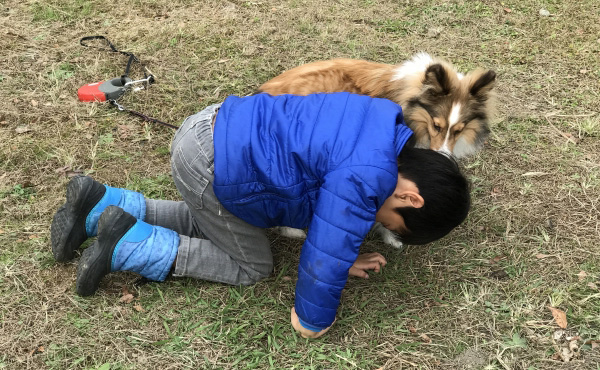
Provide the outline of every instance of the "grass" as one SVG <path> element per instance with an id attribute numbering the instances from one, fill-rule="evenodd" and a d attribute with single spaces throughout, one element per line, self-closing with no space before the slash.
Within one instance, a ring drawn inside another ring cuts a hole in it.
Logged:
<path id="1" fill-rule="evenodd" d="M 24 1 L 8 0 L 1 10 L 0 69 L 0 337 L 0 368 L 97 369 L 183 368 L 446 369 L 598 369 L 600 350 L 587 340 L 600 340 L 600 211 L 600 86 L 598 5 L 592 0 L 574 2 L 525 0 L 483 1 L 296 1 L 137 1 L 126 4 L 76 0 Z M 322 340 L 302 340 L 289 326 L 300 243 L 272 234 L 275 268 L 272 277 L 252 287 L 234 287 L 188 279 L 170 279 L 162 284 L 136 285 L 137 277 L 126 273 L 110 275 L 94 297 L 83 299 L 74 294 L 75 262 L 64 265 L 53 262 L 49 241 L 49 225 L 56 208 L 64 201 L 65 169 L 80 171 L 111 185 L 132 188 L 155 198 L 178 199 L 170 176 L 169 145 L 173 132 L 163 127 L 145 124 L 100 104 L 79 104 L 74 93 L 83 84 L 120 76 L 126 57 L 79 46 L 78 39 L 91 34 L 103 34 L 124 50 L 136 52 L 158 78 L 155 86 L 124 98 L 127 106 L 173 124 L 230 94 L 249 95 L 265 80 L 301 63 L 337 57 L 360 58 L 395 64 L 422 50 L 447 59 L 464 71 L 478 67 L 493 68 L 498 74 L 499 114 L 485 150 L 463 163 L 473 186 L 473 209 L 466 222 L 442 241 L 421 247 L 411 247 L 399 252 L 386 248 L 375 237 L 366 240 L 363 251 L 380 251 L 389 260 L 386 269 L 368 280 L 349 279 L 335 325 Z M 548 305 L 567 312 L 567 335 L 579 335 L 580 354 L 571 363 L 562 363 L 551 340 L 557 329 Z M 120 303 L 124 288 L 136 295 L 132 303 Z M 546 8 L 552 16 L 540 17 L 539 9 Z"/>

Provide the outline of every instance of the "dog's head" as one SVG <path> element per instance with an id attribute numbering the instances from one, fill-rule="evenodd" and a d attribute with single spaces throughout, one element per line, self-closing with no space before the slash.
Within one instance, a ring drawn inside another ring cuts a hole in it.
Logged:
<path id="1" fill-rule="evenodd" d="M 496 74 L 491 70 L 476 70 L 465 75 L 456 72 L 448 63 L 431 61 L 422 73 L 414 73 L 403 80 L 402 104 L 406 123 L 414 132 L 414 141 L 416 146 L 452 153 L 455 157 L 462 157 L 472 153 L 482 146 L 489 133 L 488 123 L 491 112 L 493 100 L 493 90 Z"/>

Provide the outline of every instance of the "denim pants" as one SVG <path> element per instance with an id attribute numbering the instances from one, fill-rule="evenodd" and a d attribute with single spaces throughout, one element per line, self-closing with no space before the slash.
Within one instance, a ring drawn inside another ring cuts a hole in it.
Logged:
<path id="1" fill-rule="evenodd" d="M 212 185 L 214 177 L 214 153 L 213 136 L 211 122 L 221 104 L 215 104 L 194 115 L 188 117 L 177 131 L 171 146 L 171 164 L 175 184 L 184 201 L 171 201 L 146 199 L 146 222 L 171 229 L 180 234 L 180 243 L 175 264 L 174 276 L 195 278 L 237 285 L 250 285 L 270 275 L 273 265 L 270 244 L 263 229 L 251 225 L 228 212 L 220 203 L 216 197 Z"/>

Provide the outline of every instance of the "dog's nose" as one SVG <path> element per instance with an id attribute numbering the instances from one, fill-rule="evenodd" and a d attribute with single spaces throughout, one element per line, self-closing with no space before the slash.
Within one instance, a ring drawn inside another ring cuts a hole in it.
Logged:
<path id="1" fill-rule="evenodd" d="M 447 146 L 444 145 L 444 146 L 438 149 L 437 151 L 445 155 L 450 158 L 453 158 L 453 154 L 452 153 Z"/>

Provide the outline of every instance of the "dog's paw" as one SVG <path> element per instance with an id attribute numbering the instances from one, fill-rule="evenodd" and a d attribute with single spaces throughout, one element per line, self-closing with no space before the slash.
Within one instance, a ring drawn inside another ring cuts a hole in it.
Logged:
<path id="1" fill-rule="evenodd" d="M 281 235 L 286 237 L 298 239 L 306 239 L 306 234 L 304 230 L 287 227 L 278 227 L 277 229 Z"/>
<path id="2" fill-rule="evenodd" d="M 384 243 L 393 247 L 397 249 L 402 249 L 404 245 L 403 244 L 395 235 L 393 232 L 385 228 L 380 224 L 378 223 L 375 227 L 376 231 L 380 234 Z"/>
<path id="3" fill-rule="evenodd" d="M 388 238 L 387 236 L 383 238 L 384 243 L 385 243 L 395 248 L 400 250 L 401 249 L 404 247 L 403 243 L 392 236 Z"/>

